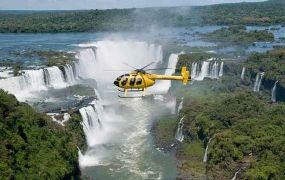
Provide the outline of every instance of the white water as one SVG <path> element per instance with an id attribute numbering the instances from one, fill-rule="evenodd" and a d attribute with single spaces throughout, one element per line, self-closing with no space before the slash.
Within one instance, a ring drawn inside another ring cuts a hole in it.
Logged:
<path id="1" fill-rule="evenodd" d="M 175 135 L 175 139 L 179 141 L 180 142 L 182 142 L 184 140 L 183 129 L 184 124 L 183 123 L 184 115 L 180 120 L 178 124 L 177 130 Z"/>
<path id="2" fill-rule="evenodd" d="M 223 69 L 224 65 L 224 62 L 221 62 L 220 67 L 219 73 L 219 77 L 222 77 L 223 75 L 223 71 L 224 67 Z"/>
<path id="3" fill-rule="evenodd" d="M 160 81 L 158 80 L 155 85 L 155 86 L 149 88 L 147 91 L 151 94 L 155 93 L 156 94 L 163 94 L 167 93 L 167 92 L 171 86 L 171 81 L 166 81 L 162 80 Z M 179 55 L 182 54 L 182 53 L 178 54 L 171 54 L 169 57 L 167 68 L 171 68 L 169 69 L 167 69 L 164 74 L 167 75 L 173 75 L 175 73 L 176 65 L 178 61 Z M 156 71 L 155 73 L 157 73 Z M 181 83 L 182 85 L 182 82 Z"/>
<path id="4" fill-rule="evenodd" d="M 232 179 L 230 180 L 236 180 L 236 178 L 239 172 L 240 172 L 240 168 L 238 171 L 236 171 Z"/>
<path id="5" fill-rule="evenodd" d="M 255 92 L 259 92 L 260 90 L 261 83 L 264 75 L 266 73 L 263 72 L 261 73 L 257 73 L 256 78 L 254 85 L 253 91 Z"/>
<path id="6" fill-rule="evenodd" d="M 88 48 L 80 50 L 77 56 L 79 60 L 78 62 L 79 76 L 81 77 L 95 79 L 98 85 L 96 92 L 97 99 L 91 105 L 79 109 L 83 119 L 83 126 L 88 146 L 88 150 L 84 152 L 79 151 L 79 160 L 80 166 L 85 171 L 91 171 L 86 174 L 92 174 L 92 177 L 101 177 L 97 174 L 103 173 L 104 177 L 109 178 L 116 174 L 121 174 L 122 179 L 126 173 L 125 179 L 147 179 L 151 177 L 160 178 L 162 169 L 157 169 L 160 165 L 156 164 L 155 159 L 160 156 L 152 157 L 152 148 L 148 139 L 151 135 L 148 131 L 151 115 L 160 113 L 154 110 L 153 106 L 156 107 L 166 106 L 162 109 L 168 108 L 175 113 L 176 109 L 176 99 L 165 102 L 164 98 L 159 98 L 160 106 L 155 106 L 147 100 L 139 99 L 120 99 L 115 95 L 118 93 L 112 84 L 113 80 L 120 75 L 128 72 L 132 69 L 123 64 L 127 63 L 137 68 L 139 68 L 151 62 L 157 62 L 151 68 L 161 66 L 162 58 L 162 49 L 160 45 L 149 44 L 145 42 L 127 41 L 100 41 L 93 43 L 89 43 Z M 172 55 L 169 57 L 168 68 L 175 68 L 164 73 L 166 74 L 172 74 L 175 70 L 178 55 Z M 171 84 L 162 82 L 161 86 L 152 88 L 152 92 L 167 92 Z M 123 111 L 119 108 L 113 108 L 113 106 L 118 107 L 126 107 L 130 112 Z M 129 70 L 124 72 L 110 71 L 105 70 L 115 70 L 118 69 L 124 69 Z M 104 107 L 111 103 L 112 108 L 107 110 Z M 105 173 L 101 171 L 104 167 L 108 168 Z M 111 89 L 115 89 L 111 93 L 104 90 Z M 145 162 L 148 166 L 142 166 Z M 104 165 L 102 167 L 97 165 Z"/>
<path id="7" fill-rule="evenodd" d="M 69 113 L 64 113 L 62 119 L 61 120 L 57 120 L 56 117 L 57 116 L 61 115 L 58 113 L 47 113 L 47 115 L 51 117 L 53 121 L 54 121 L 63 126 L 65 126 L 65 122 L 67 122 L 70 118 L 71 117 Z"/>
<path id="8" fill-rule="evenodd" d="M 36 70 L 24 70 L 24 74 L 20 76 L 3 79 L 0 80 L 0 88 L 1 88 L 13 94 L 17 97 L 18 100 L 23 101 L 29 98 L 34 97 L 35 97 L 37 93 L 43 90 L 47 90 L 49 88 L 55 88 L 57 89 L 66 87 L 69 85 L 74 83 L 76 78 L 73 73 L 72 71 L 72 67 L 68 64 L 65 69 L 66 69 L 67 80 L 64 79 L 64 75 L 63 73 L 58 67 L 54 66 Z"/>
<path id="9" fill-rule="evenodd" d="M 179 114 L 183 107 L 184 97 L 183 98 L 182 96 L 181 101 L 178 107 L 177 112 Z"/>
<path id="10" fill-rule="evenodd" d="M 162 47 L 159 45 L 149 44 L 145 42 L 129 41 L 107 41 L 100 41 L 88 44 L 89 48 L 81 50 L 77 55 L 80 74 L 81 77 L 96 79 L 96 80 L 100 79 L 99 83 L 103 82 L 106 84 L 110 83 L 118 76 L 122 74 L 134 70 L 124 64 L 127 63 L 136 68 L 140 68 L 144 66 L 149 63 L 154 62 L 158 65 L 162 62 Z M 107 71 L 105 70 L 127 70 L 125 71 L 119 71 L 115 72 Z M 155 67 L 156 65 L 151 66 Z M 92 48 L 89 46 L 93 46 Z"/>
<path id="11" fill-rule="evenodd" d="M 77 78 L 76 72 L 75 65 L 73 69 L 72 65 L 67 64 L 64 68 L 66 77 L 66 82 L 70 83 L 74 83 L 78 77 Z"/>
<path id="12" fill-rule="evenodd" d="M 244 80 L 245 73 L 246 69 L 245 67 L 242 68 L 241 79 Z"/>
<path id="13" fill-rule="evenodd" d="M 276 101 L 277 103 L 276 95 L 277 85 L 279 81 L 278 80 L 274 83 L 274 87 L 272 89 L 271 101 L 275 103 Z"/>
<path id="14" fill-rule="evenodd" d="M 213 59 L 210 59 L 206 61 L 201 62 L 203 63 L 197 62 L 193 62 L 192 65 L 191 74 L 191 78 L 194 80 L 201 81 L 205 79 L 203 78 L 218 79 L 219 79 L 219 77 L 223 76 L 223 70 L 224 62 L 213 61 Z"/>
<path id="15" fill-rule="evenodd" d="M 203 163 L 204 161 L 206 163 L 208 159 L 208 151 L 209 145 L 212 139 L 213 138 L 210 138 L 207 144 L 204 155 L 203 159 Z"/>

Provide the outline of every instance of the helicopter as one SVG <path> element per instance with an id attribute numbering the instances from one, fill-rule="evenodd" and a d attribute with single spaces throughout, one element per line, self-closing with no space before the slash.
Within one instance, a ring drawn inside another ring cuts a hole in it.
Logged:
<path id="1" fill-rule="evenodd" d="M 124 63 L 134 69 L 131 73 L 127 74 L 124 74 L 116 78 L 115 82 L 114 80 L 114 85 L 118 87 L 120 92 L 124 92 L 124 96 L 118 96 L 121 98 L 131 98 L 133 97 L 128 97 L 127 94 L 128 91 L 133 92 L 137 92 L 142 91 L 142 96 L 139 97 L 144 97 L 146 93 L 146 88 L 147 88 L 154 85 L 157 79 L 158 80 L 175 80 L 182 81 L 183 84 L 186 85 L 191 81 L 191 77 L 189 75 L 189 71 L 187 71 L 186 66 L 183 66 L 181 70 L 181 74 L 180 76 L 168 75 L 164 75 L 147 73 L 146 71 L 153 70 L 159 70 L 172 69 L 170 68 L 150 69 L 145 69 L 148 67 L 153 64 L 155 63 L 153 61 L 145 66 L 139 69 Z"/>

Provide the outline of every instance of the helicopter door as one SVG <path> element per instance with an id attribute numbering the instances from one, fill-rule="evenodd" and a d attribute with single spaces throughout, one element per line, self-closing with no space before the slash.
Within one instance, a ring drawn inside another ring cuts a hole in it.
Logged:
<path id="1" fill-rule="evenodd" d="M 142 79 L 141 78 L 137 78 L 136 85 L 141 85 L 142 83 Z"/>

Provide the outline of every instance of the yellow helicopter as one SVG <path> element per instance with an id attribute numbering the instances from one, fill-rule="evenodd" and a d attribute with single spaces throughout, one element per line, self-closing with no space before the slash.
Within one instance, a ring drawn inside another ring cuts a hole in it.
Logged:
<path id="1" fill-rule="evenodd" d="M 158 80 L 177 80 L 182 81 L 183 84 L 186 85 L 191 81 L 191 77 L 189 75 L 189 71 L 187 71 L 186 66 L 182 67 L 180 76 L 164 75 L 147 73 L 146 71 L 151 70 L 160 70 L 169 69 L 171 68 L 151 69 L 145 69 L 148 67 L 154 63 L 155 62 L 153 62 L 139 69 L 138 69 L 126 64 L 127 65 L 135 69 L 135 70 L 128 74 L 125 74 L 120 76 L 114 81 L 114 85 L 120 88 L 119 91 L 124 92 L 124 96 L 118 96 L 121 98 L 128 98 L 127 95 L 128 90 L 134 92 L 143 91 L 142 96 L 145 96 L 146 92 L 146 88 L 147 88 L 154 85 L 157 79 Z"/>

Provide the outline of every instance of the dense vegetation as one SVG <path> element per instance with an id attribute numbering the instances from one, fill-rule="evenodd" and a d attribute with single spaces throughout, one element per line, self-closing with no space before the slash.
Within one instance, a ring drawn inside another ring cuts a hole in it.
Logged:
<path id="1" fill-rule="evenodd" d="M 252 44 L 252 43 L 261 41 L 266 42 L 270 42 L 274 41 L 274 34 L 265 30 L 263 31 L 253 31 L 247 32 L 245 26 L 231 26 L 227 28 L 223 28 L 210 33 L 206 34 L 203 35 L 202 39 L 209 41 L 220 42 L 228 44 L 239 45 L 244 45 L 246 46 Z"/>
<path id="2" fill-rule="evenodd" d="M 54 122 L 46 115 L 38 113 L 28 105 L 24 103 L 19 103 L 14 96 L 8 94 L 1 90 L 0 93 L 0 125 L 1 129 L 0 136 L 0 152 L 1 156 L 0 169 L 0 175 L 1 179 L 61 179 L 65 178 L 70 179 L 77 178 L 79 174 L 77 145 L 83 146 L 82 130 L 77 128 L 80 127 L 78 119 L 75 115 L 64 128 L 63 127 Z"/>
<path id="3" fill-rule="evenodd" d="M 46 32 L 84 32 L 97 31 L 138 30 L 151 25 L 168 26 L 214 25 L 261 25 L 284 24 L 285 20 L 285 2 L 282 0 L 271 0 L 267 2 L 247 3 L 227 4 L 207 6 L 187 7 L 161 8 L 126 9 L 100 10 L 76 11 L 48 11 L 40 12 L 34 11 L 28 12 L 0 11 L 0 32 L 10 32 L 14 33 L 25 32 L 33 33 Z"/>
<path id="4" fill-rule="evenodd" d="M 170 147 L 174 140 L 174 136 L 166 136 L 164 131 L 169 131 L 169 134 L 173 135 L 177 129 L 172 127 L 175 121 L 176 127 L 180 119 L 184 116 L 184 124 L 183 128 L 184 140 L 181 144 L 178 143 L 176 154 L 178 171 L 178 179 L 216 179 L 231 179 L 239 169 L 238 179 L 285 179 L 284 167 L 285 161 L 284 157 L 285 129 L 285 123 L 284 119 L 285 109 L 285 104 L 281 102 L 273 104 L 269 102 L 270 96 L 266 92 L 254 93 L 251 87 L 241 81 L 240 76 L 241 68 L 234 62 L 225 62 L 225 68 L 226 74 L 220 80 L 206 80 L 202 82 L 196 82 L 188 87 L 173 89 L 178 95 L 178 97 L 184 97 L 184 103 L 183 108 L 176 120 L 171 121 L 170 118 L 162 119 L 155 124 L 160 133 L 156 134 L 157 145 L 163 147 Z M 281 67 L 274 72 L 279 79 L 284 78 L 283 57 L 283 49 L 278 49 L 265 53 L 254 54 L 248 58 L 244 65 L 248 68 L 248 77 L 252 73 L 263 70 L 267 72 L 273 71 L 269 69 L 260 69 L 261 67 L 268 68 L 264 63 L 275 64 L 268 66 Z M 202 53 L 180 55 L 177 67 L 178 69 L 183 65 L 190 67 L 193 61 L 197 61 L 208 58 L 210 54 Z M 209 145 L 207 163 L 203 163 L 203 157 L 208 140 L 212 139 Z M 275 78 L 275 76 L 268 76 L 268 78 Z"/>
<path id="5" fill-rule="evenodd" d="M 265 72 L 265 78 L 274 81 L 279 80 L 280 84 L 284 86 L 285 86 L 285 49 L 283 48 L 281 49 L 275 49 L 266 53 L 254 53 L 249 56 L 246 62 L 244 62 L 245 67 L 251 71 L 255 73 L 260 72 Z"/>
<path id="6" fill-rule="evenodd" d="M 69 64 L 73 61 L 75 61 L 75 56 L 73 53 L 69 53 L 61 51 L 36 51 L 30 50 L 32 51 L 19 51 L 11 52 L 13 56 L 29 58 L 35 58 L 39 59 L 43 62 L 42 65 L 49 66 L 63 66 L 67 64 Z M 11 61 L 7 61 L 8 64 Z"/>

